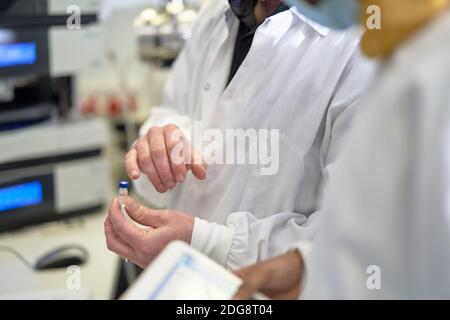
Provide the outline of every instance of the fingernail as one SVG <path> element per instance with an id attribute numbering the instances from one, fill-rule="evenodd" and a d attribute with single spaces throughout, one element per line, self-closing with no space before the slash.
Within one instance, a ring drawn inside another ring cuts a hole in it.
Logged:
<path id="1" fill-rule="evenodd" d="M 139 174 L 138 171 L 134 170 L 132 170 L 131 173 L 132 178 L 138 178 Z"/>
<path id="2" fill-rule="evenodd" d="M 202 172 L 202 175 L 203 173 L 206 178 L 207 173 L 206 168 L 203 166 L 199 166 L 199 167 Z"/>
<path id="3" fill-rule="evenodd" d="M 177 182 L 183 182 L 185 178 L 183 174 L 177 174 L 176 177 Z"/>
<path id="4" fill-rule="evenodd" d="M 161 192 L 165 192 L 166 190 L 165 186 L 162 184 L 161 184 L 156 187 L 157 191 Z"/>
<path id="5" fill-rule="evenodd" d="M 173 182 L 171 181 L 166 184 L 167 186 L 167 188 L 172 189 L 177 185 Z"/>

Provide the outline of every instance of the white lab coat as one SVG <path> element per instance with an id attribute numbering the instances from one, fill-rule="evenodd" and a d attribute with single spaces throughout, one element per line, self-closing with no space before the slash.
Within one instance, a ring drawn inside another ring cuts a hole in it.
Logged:
<path id="1" fill-rule="evenodd" d="M 306 262 L 307 267 L 304 298 L 335 299 L 389 299 L 450 298 L 450 103 L 450 44 L 449 39 L 450 17 L 450 13 L 428 27 L 405 45 L 389 60 L 382 75 L 357 119 L 348 144 L 330 179 L 329 188 L 325 191 L 324 223 L 317 236 L 311 254 Z"/>
<path id="2" fill-rule="evenodd" d="M 191 245 L 228 268 L 235 269 L 284 252 L 301 239 L 305 251 L 313 237 L 320 217 L 317 213 L 319 209 L 321 189 L 340 151 L 357 102 L 370 83 L 376 70 L 375 66 L 362 57 L 358 45 L 361 31 L 335 32 L 307 20 L 293 9 L 269 18 L 258 28 L 251 50 L 229 86 L 224 90 L 229 73 L 239 20 L 232 13 L 226 0 L 213 1 L 202 13 L 189 42 L 176 63 L 166 89 L 165 105 L 190 120 L 202 120 L 209 128 L 280 129 L 280 171 L 274 176 L 262 176 L 258 165 L 209 165 L 206 181 L 199 181 L 191 176 L 169 194 L 166 206 L 196 216 Z M 163 116 L 159 109 L 158 116 L 151 117 L 141 130 L 142 135 L 153 125 L 179 121 L 186 128 L 186 122 L 179 117 Z M 137 182 L 138 190 L 152 203 L 159 197 L 145 176 Z"/>

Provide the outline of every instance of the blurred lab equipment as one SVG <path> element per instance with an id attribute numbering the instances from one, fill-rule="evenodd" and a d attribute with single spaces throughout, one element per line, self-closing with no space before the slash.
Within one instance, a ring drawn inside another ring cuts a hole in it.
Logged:
<path id="1" fill-rule="evenodd" d="M 72 30 L 67 27 L 68 17 L 65 7 L 60 7 L 62 1 L 46 0 L 29 1 L 23 0 L 16 0 L 4 5 L 0 13 L 0 130 L 7 130 L 34 124 L 51 119 L 57 115 L 67 116 L 70 108 L 75 102 L 72 95 L 74 79 L 79 72 L 98 63 L 102 57 L 97 43 L 101 44 L 99 32 L 96 26 L 96 15 L 84 10 L 80 20 L 80 30 Z M 82 53 L 75 49 L 83 48 Z"/>
<path id="2" fill-rule="evenodd" d="M 118 258 L 106 250 L 103 232 L 104 206 L 113 196 L 109 181 L 110 173 L 110 158 L 121 156 L 111 152 L 112 142 L 107 122 L 98 118 L 80 117 L 79 108 L 81 104 L 78 87 L 80 76 L 103 69 L 107 63 L 105 48 L 104 26 L 97 21 L 97 15 L 103 0 L 12 0 L 7 3 L 2 0 L 0 8 L 0 145 L 3 149 L 0 159 L 0 244 L 17 252 L 28 261 L 40 262 L 29 269 L 18 256 L 0 248 L 0 298 L 8 298 L 107 299 L 115 296 Z M 86 261 L 78 266 L 83 278 L 81 290 L 71 290 L 67 287 L 68 271 L 79 272 L 72 268 L 51 269 L 47 268 L 69 263 L 77 264 Z M 74 5 L 80 9 L 80 28 L 68 28 L 70 14 L 68 8 Z M 87 261 L 81 251 L 77 253 L 71 250 L 55 250 L 68 243 L 84 248 L 91 258 Z M 61 222 L 41 224 L 55 220 Z M 36 273 L 35 267 L 44 270 Z M 103 277 L 97 277 L 100 269 Z M 134 104 L 130 96 L 130 105 Z"/>
<path id="3" fill-rule="evenodd" d="M 159 60 L 142 56 L 138 32 L 147 26 L 133 24 L 144 10 L 155 7 L 158 13 L 172 18 L 183 13 L 165 1 L 65 0 L 12 0 L 7 3 L 3 1 L 0 8 L 0 145 L 4 151 L 0 156 L 0 243 L 14 249 L 29 261 L 40 261 L 44 254 L 70 242 L 86 248 L 92 258 L 83 266 L 83 280 L 88 290 L 84 297 L 108 299 L 121 290 L 121 278 L 113 288 L 118 258 L 106 250 L 103 233 L 104 204 L 114 196 L 110 186 L 110 165 L 121 162 L 122 156 L 113 144 L 123 130 L 126 134 L 126 149 L 133 140 L 135 128 L 148 117 L 149 108 L 158 104 L 169 65 L 174 58 L 163 57 Z M 74 295 L 67 290 L 61 290 L 67 276 L 62 269 L 36 273 L 22 266 L 18 258 L 0 250 L 1 259 L 0 270 L 0 295 L 23 297 L 25 292 L 37 297 Z M 67 8 L 74 4 L 82 10 L 80 31 L 67 28 Z M 107 4 L 116 3 L 118 9 L 109 11 L 97 21 L 97 15 Z M 199 1 L 182 1 L 185 11 L 198 8 Z M 126 285 L 136 276 L 126 270 Z M 40 224 L 61 219 L 63 223 Z M 110 133 L 108 123 L 117 130 Z M 102 270 L 103 278 L 98 278 L 98 270 Z M 161 24 L 156 28 L 165 32 Z M 183 21 L 181 31 L 187 25 Z M 187 19 L 178 19 L 175 24 Z"/>
<path id="4" fill-rule="evenodd" d="M 197 16 L 199 5 L 198 1 L 169 0 L 157 6 L 145 8 L 134 20 L 133 25 L 136 31 L 138 41 L 139 55 L 143 61 L 148 61 L 165 65 L 171 65 L 182 49 L 186 40 L 189 38 L 193 24 Z"/>
<path id="5" fill-rule="evenodd" d="M 9 152 L 0 153 L 0 231 L 6 231 L 28 225 L 71 217 L 100 209 L 109 200 L 106 186 L 108 185 L 108 165 L 102 155 L 102 151 L 107 141 L 107 129 L 105 124 L 99 120 L 92 119 L 88 121 L 69 122 L 62 124 L 49 124 L 0 133 L 0 148 Z"/>
<path id="6" fill-rule="evenodd" d="M 66 57 L 67 47 L 73 50 L 69 43 L 77 38 L 76 45 L 87 46 L 92 40 L 92 33 L 86 39 L 86 31 L 73 31 L 66 27 L 68 17 L 63 2 L 67 5 L 68 1 L 37 0 L 33 2 L 22 0 L 15 0 L 3 5 L 0 12 L 0 146 L 6 152 L 1 152 L 0 160 L 0 232 L 7 231 L 29 225 L 67 218 L 76 215 L 92 212 L 102 207 L 108 199 L 105 190 L 108 174 L 108 165 L 101 154 L 108 140 L 106 124 L 99 120 L 75 121 L 71 116 L 72 106 L 76 103 L 73 98 L 73 79 L 80 70 L 80 63 L 89 68 L 89 60 L 94 61 L 100 58 L 96 55 L 80 57 L 75 63 Z M 87 28 L 96 22 L 96 13 L 91 13 L 92 7 L 83 7 L 85 0 L 78 3 L 85 12 L 80 22 L 82 26 Z M 90 37 L 89 42 L 82 42 Z"/>

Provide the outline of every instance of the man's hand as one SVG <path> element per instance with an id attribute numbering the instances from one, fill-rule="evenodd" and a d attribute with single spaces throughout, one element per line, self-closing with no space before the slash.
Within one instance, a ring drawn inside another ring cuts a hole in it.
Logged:
<path id="1" fill-rule="evenodd" d="M 203 161 L 199 153 L 194 150 L 177 126 L 172 124 L 162 127 L 154 127 L 150 129 L 146 135 L 138 139 L 125 157 L 125 165 L 128 176 L 134 180 L 138 179 L 141 173 L 145 174 L 158 192 L 163 193 L 174 188 L 176 184 L 184 181 L 188 170 L 192 170 L 193 175 L 200 180 L 206 179 L 206 165 Z"/>
<path id="2" fill-rule="evenodd" d="M 297 299 L 300 293 L 300 285 L 303 266 L 303 261 L 301 256 L 297 251 L 293 251 L 286 254 L 238 271 L 235 274 L 245 281 L 233 299 L 246 300 L 251 299 L 256 292 L 260 292 L 268 296 L 269 298 L 286 300 L 291 299 Z"/>
<path id="3" fill-rule="evenodd" d="M 129 196 L 126 205 L 126 210 L 128 214 L 133 220 L 142 225 L 151 227 L 147 230 L 140 229 L 127 221 L 120 210 L 120 206 L 117 199 L 113 201 L 109 209 L 109 213 L 104 223 L 106 240 L 108 249 L 129 260 L 143 268 L 150 264 L 155 257 L 164 249 L 167 244 L 174 240 L 181 240 L 190 243 L 194 224 L 194 218 L 185 214 L 167 210 L 152 210 L 141 205 Z"/>

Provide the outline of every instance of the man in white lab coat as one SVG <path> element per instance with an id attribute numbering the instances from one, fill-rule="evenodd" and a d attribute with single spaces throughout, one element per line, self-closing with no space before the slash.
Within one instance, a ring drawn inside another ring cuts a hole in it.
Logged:
<path id="1" fill-rule="evenodd" d="M 166 201 L 161 203 L 167 210 L 150 210 L 130 199 L 126 210 L 136 221 L 155 229 L 145 232 L 125 223 L 116 201 L 112 203 L 105 225 L 108 248 L 144 268 L 171 240 L 183 240 L 224 266 L 233 269 L 263 260 L 284 252 L 291 245 L 299 242 L 306 253 L 320 221 L 319 206 L 322 186 L 325 185 L 344 144 L 345 136 L 353 117 L 357 103 L 368 87 L 376 70 L 375 65 L 363 58 L 358 47 L 361 32 L 356 29 L 338 33 L 311 21 L 293 9 L 279 10 L 280 1 L 231 1 L 213 0 L 203 11 L 184 50 L 178 59 L 166 87 L 164 110 L 159 109 L 142 128 L 141 137 L 127 155 L 126 164 L 129 176 L 136 180 L 137 190 L 151 202 L 157 200 L 159 192 L 169 192 Z M 192 121 L 201 121 L 206 128 L 217 128 L 222 132 L 228 129 L 279 129 L 279 158 L 276 175 L 261 175 L 262 164 L 231 165 L 215 164 L 206 167 L 199 163 L 188 165 L 171 163 L 172 146 L 171 134 L 181 128 L 189 138 Z M 190 168 L 195 176 L 187 174 Z"/>
<path id="2" fill-rule="evenodd" d="M 317 236 L 311 255 L 306 257 L 294 251 L 256 266 L 244 269 L 238 273 L 247 281 L 238 294 L 240 298 L 250 297 L 253 291 L 260 290 L 276 298 L 295 298 L 303 285 L 303 299 L 450 299 L 450 253 L 450 92 L 448 86 L 450 82 L 450 0 L 408 0 L 359 0 L 365 9 L 368 4 L 380 6 L 384 26 L 379 30 L 368 31 L 363 38 L 363 47 L 368 55 L 388 57 L 378 84 L 367 98 L 350 135 L 349 142 L 336 166 L 325 194 L 324 223 Z"/>

